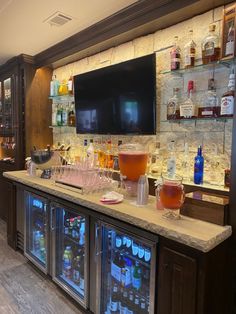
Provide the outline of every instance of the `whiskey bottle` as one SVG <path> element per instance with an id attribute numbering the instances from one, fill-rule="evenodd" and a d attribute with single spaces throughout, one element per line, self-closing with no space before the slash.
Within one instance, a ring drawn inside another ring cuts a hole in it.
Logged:
<path id="1" fill-rule="evenodd" d="M 72 102 L 71 104 L 68 115 L 68 126 L 74 127 L 75 125 L 75 118 L 74 105 Z"/>
<path id="2" fill-rule="evenodd" d="M 175 142 L 173 139 L 169 144 L 168 151 L 167 168 L 167 173 L 168 177 L 173 178 L 175 176 L 176 172 L 176 161 L 175 146 Z"/>
<path id="3" fill-rule="evenodd" d="M 73 95 L 74 93 L 73 79 L 72 72 L 69 78 L 67 83 L 68 87 L 68 93 L 69 95 Z"/>
<path id="4" fill-rule="evenodd" d="M 181 51 L 178 45 L 178 36 L 175 36 L 174 39 L 174 43 L 172 48 L 170 52 L 171 64 L 171 71 L 175 70 L 179 70 L 180 68 L 181 55 Z"/>
<path id="5" fill-rule="evenodd" d="M 190 39 L 188 43 L 184 46 L 184 66 L 185 68 L 189 68 L 194 67 L 195 63 L 196 45 L 196 44 L 193 40 L 193 30 L 189 30 L 189 39 Z"/>
<path id="6" fill-rule="evenodd" d="M 56 117 L 57 121 L 57 126 L 62 126 L 62 111 L 63 113 L 62 105 L 61 105 L 57 107 L 57 119 Z"/>
<path id="7" fill-rule="evenodd" d="M 235 82 L 235 76 L 234 69 L 232 66 L 231 72 L 229 77 L 228 90 L 228 91 L 223 94 L 221 99 L 221 103 L 220 116 L 229 117 L 230 117 L 233 115 L 234 111 L 234 100 Z"/>
<path id="8" fill-rule="evenodd" d="M 234 41 L 235 35 L 235 28 L 234 21 L 231 21 L 231 23 L 228 30 L 227 39 L 225 46 L 225 56 L 234 56 L 235 44 L 235 39 Z"/>
<path id="9" fill-rule="evenodd" d="M 214 78 L 212 78 L 208 80 L 208 90 L 206 96 L 205 101 L 202 105 L 202 106 L 198 108 L 198 116 L 201 117 L 217 117 L 218 113 L 218 99 L 216 93 L 215 81 Z"/>
<path id="10" fill-rule="evenodd" d="M 169 100 L 167 104 L 167 119 L 170 120 L 174 119 L 179 118 L 179 107 L 180 99 L 179 94 L 180 89 L 178 88 L 174 88 L 173 91 L 173 95 Z"/>
<path id="11" fill-rule="evenodd" d="M 152 175 L 155 177 L 161 177 L 162 171 L 163 161 L 162 157 L 160 153 L 160 142 L 157 142 L 156 144 L 156 148 L 154 152 L 152 153 L 151 158 L 150 173 Z"/>
<path id="12" fill-rule="evenodd" d="M 219 41 L 219 37 L 215 32 L 216 26 L 215 24 L 211 24 L 210 26 L 209 24 L 209 34 L 203 39 L 202 44 L 202 58 L 203 64 L 207 64 L 213 62 L 218 61 L 220 57 L 220 50 Z"/>
<path id="13" fill-rule="evenodd" d="M 187 141 L 184 146 L 184 152 L 182 157 L 181 158 L 181 174 L 183 178 L 185 181 L 189 181 L 190 179 L 190 166 L 189 153 L 189 149 Z"/>
<path id="14" fill-rule="evenodd" d="M 186 100 L 185 100 L 183 104 L 180 105 L 180 117 L 187 118 L 191 118 L 196 116 L 196 108 L 194 104 L 192 99 L 192 95 L 194 88 L 194 81 L 189 81 L 188 84 L 188 92 L 187 90 L 188 95 Z"/>

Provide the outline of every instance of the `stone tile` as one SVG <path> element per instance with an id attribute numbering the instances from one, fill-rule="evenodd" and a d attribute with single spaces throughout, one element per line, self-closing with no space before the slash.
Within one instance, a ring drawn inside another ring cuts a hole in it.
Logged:
<path id="1" fill-rule="evenodd" d="M 196 130 L 204 132 L 213 132 L 217 131 L 220 132 L 224 132 L 225 124 L 225 122 L 221 120 L 218 121 L 213 119 L 214 120 L 200 120 L 196 122 Z"/>
<path id="2" fill-rule="evenodd" d="M 223 14 L 224 6 L 220 6 L 220 7 L 214 9 L 213 12 L 214 10 L 213 14 L 213 18 L 214 22 L 217 21 L 222 20 L 223 18 Z"/>
<path id="3" fill-rule="evenodd" d="M 111 61 L 111 64 L 114 64 L 132 59 L 134 58 L 134 47 L 133 42 L 127 42 L 129 43 L 125 43 L 114 48 Z"/>
<path id="4" fill-rule="evenodd" d="M 134 54 L 135 58 L 139 57 L 153 53 L 154 49 L 154 36 L 153 34 L 149 34 L 151 35 L 144 36 L 133 40 L 134 50 Z"/>

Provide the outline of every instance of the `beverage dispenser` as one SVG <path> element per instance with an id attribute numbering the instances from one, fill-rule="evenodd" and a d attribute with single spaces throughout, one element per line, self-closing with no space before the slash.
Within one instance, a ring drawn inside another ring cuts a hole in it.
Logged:
<path id="1" fill-rule="evenodd" d="M 137 187 L 138 181 L 140 176 L 145 174 L 147 165 L 148 157 L 148 153 L 144 146 L 140 144 L 123 144 L 125 145 L 120 145 L 118 154 L 121 180 L 123 182 L 128 195 L 133 196 L 137 196 Z"/>

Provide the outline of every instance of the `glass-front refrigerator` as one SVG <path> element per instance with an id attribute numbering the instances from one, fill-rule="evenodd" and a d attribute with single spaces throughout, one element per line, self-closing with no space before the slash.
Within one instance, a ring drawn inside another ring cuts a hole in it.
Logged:
<path id="1" fill-rule="evenodd" d="M 100 222 L 99 221 L 96 230 L 98 243 L 95 249 L 95 255 L 100 257 L 98 264 L 97 279 L 100 294 L 97 299 L 97 313 L 106 314 L 154 314 L 154 303 L 156 267 L 156 253 L 157 242 L 146 239 L 141 236 L 140 237 L 120 228 Z"/>
<path id="2" fill-rule="evenodd" d="M 88 291 L 87 293 L 88 285 L 87 286 L 88 278 L 88 220 L 87 216 L 74 209 L 64 207 L 60 204 L 54 203 L 51 206 L 51 228 L 53 232 L 53 243 L 52 254 L 53 260 L 52 277 L 55 282 L 85 308 L 88 306 Z"/>
<path id="3" fill-rule="evenodd" d="M 48 265 L 49 267 L 48 258 L 48 242 L 48 203 L 46 199 L 36 194 L 28 192 L 25 192 L 25 232 L 24 239 L 25 243 L 24 248 L 24 253 L 26 257 L 45 273 L 48 273 Z"/>

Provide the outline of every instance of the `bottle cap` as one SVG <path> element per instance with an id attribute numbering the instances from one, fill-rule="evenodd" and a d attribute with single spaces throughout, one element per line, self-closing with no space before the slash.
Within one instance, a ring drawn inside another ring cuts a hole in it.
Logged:
<path id="1" fill-rule="evenodd" d="M 175 87 L 174 89 L 173 87 L 173 92 L 176 93 L 178 93 L 180 90 L 180 88 Z"/>
<path id="2" fill-rule="evenodd" d="M 208 90 L 216 90 L 215 85 L 215 83 L 214 78 L 210 78 L 208 81 Z"/>
<path id="3" fill-rule="evenodd" d="M 194 88 L 194 81 L 190 80 L 189 82 L 188 80 L 188 90 L 193 90 Z"/>
<path id="4" fill-rule="evenodd" d="M 216 28 L 216 25 L 214 24 L 210 24 L 209 26 L 209 30 L 210 32 L 214 32 Z"/>

